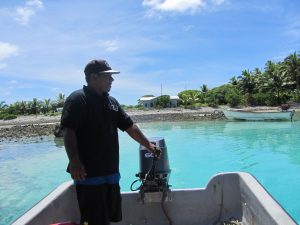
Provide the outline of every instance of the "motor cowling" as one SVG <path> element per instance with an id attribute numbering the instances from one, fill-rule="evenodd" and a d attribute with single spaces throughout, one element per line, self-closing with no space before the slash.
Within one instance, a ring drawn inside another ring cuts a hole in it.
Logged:
<path id="1" fill-rule="evenodd" d="M 167 148 L 164 138 L 160 137 L 153 137 L 148 140 L 155 145 L 158 150 L 161 150 L 161 154 L 159 158 L 155 157 L 154 153 L 149 152 L 148 149 L 141 145 L 139 149 L 140 165 L 140 171 L 136 176 L 140 178 L 143 182 L 143 191 L 146 192 L 156 191 L 160 191 L 165 188 L 169 187 L 168 183 L 170 174 L 171 172 L 170 168 L 169 163 Z"/>

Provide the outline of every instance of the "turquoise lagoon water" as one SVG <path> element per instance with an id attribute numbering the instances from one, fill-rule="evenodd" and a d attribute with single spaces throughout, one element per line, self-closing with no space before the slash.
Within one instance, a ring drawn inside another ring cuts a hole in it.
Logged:
<path id="1" fill-rule="evenodd" d="M 243 171 L 252 173 L 266 188 L 297 222 L 300 224 L 300 122 L 222 122 L 204 121 L 200 122 L 180 122 L 150 123 L 138 124 L 148 137 L 164 137 L 167 145 L 171 170 L 170 183 L 173 188 L 186 188 L 205 187 L 210 178 L 215 174 L 221 172 Z M 0 143 L 0 225 L 9 224 L 31 207 L 61 183 L 71 179 L 65 171 L 67 158 L 62 145 L 62 140 L 51 137 L 44 137 L 43 139 L 35 138 L 24 141 Z M 121 175 L 122 173 L 121 185 L 122 191 L 129 191 L 131 182 L 136 179 L 135 175 L 139 170 L 138 151 L 139 145 L 128 137 L 125 133 L 120 132 Z"/>

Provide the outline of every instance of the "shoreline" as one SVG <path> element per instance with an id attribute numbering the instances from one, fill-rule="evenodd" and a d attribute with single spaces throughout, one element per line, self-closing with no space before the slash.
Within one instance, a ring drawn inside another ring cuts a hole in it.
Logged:
<path id="1" fill-rule="evenodd" d="M 54 129 L 59 125 L 61 116 L 28 115 L 29 116 L 18 116 L 18 118 L 11 120 L 0 120 L 0 142 L 7 140 L 12 141 L 18 139 L 33 137 L 39 137 L 53 135 L 54 137 Z M 212 108 L 206 107 L 208 108 L 194 109 L 196 110 L 179 108 L 165 109 L 137 110 L 126 110 L 127 113 L 132 119 L 135 123 L 153 122 L 160 121 L 184 121 L 205 120 L 222 119 L 221 116 L 214 113 L 219 109 Z"/>
<path id="2" fill-rule="evenodd" d="M 10 141 L 32 137 L 39 137 L 53 135 L 54 137 L 54 131 L 57 125 L 59 126 L 61 116 L 27 115 L 29 116 L 20 116 L 16 119 L 4 121 L 5 120 L 0 120 L 0 142 L 8 140 Z M 226 119 L 220 108 L 203 107 L 198 109 L 188 109 L 178 108 L 160 109 L 138 110 L 126 110 L 126 113 L 132 118 L 135 123 L 140 123 L 166 121 L 170 122 L 175 121 L 199 121 L 222 120 Z M 278 110 L 278 107 L 248 107 L 242 109 L 245 110 L 254 111 L 259 110 Z"/>
<path id="3" fill-rule="evenodd" d="M 126 110 L 126 112 L 135 122 L 156 121 L 160 121 L 159 116 L 168 117 L 168 115 L 178 115 L 182 117 L 185 115 L 187 115 L 210 114 L 219 109 L 207 107 L 208 108 L 194 109 L 184 109 L 180 108 L 168 109 L 135 110 Z M 0 129 L 4 127 L 8 127 L 22 125 L 28 125 L 35 124 L 37 125 L 55 123 L 59 123 L 61 115 L 56 116 L 34 115 L 26 115 L 24 116 L 19 116 L 15 119 L 9 120 L 0 120 Z M 169 119 L 172 120 L 172 118 Z"/>

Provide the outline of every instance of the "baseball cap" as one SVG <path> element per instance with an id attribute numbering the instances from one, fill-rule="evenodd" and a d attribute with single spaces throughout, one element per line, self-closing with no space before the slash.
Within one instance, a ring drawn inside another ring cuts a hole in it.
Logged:
<path id="1" fill-rule="evenodd" d="M 91 74 L 92 73 L 104 73 L 115 74 L 119 74 L 120 72 L 112 69 L 109 64 L 108 64 L 106 60 L 99 59 L 97 60 L 93 60 L 89 62 L 86 66 L 84 70 L 85 75 L 87 76 Z"/>

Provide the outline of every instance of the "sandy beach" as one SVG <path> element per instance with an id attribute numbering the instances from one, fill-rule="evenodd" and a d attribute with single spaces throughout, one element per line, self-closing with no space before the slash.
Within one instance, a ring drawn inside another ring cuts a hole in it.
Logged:
<path id="1" fill-rule="evenodd" d="M 39 137 L 51 135 L 54 135 L 54 131 L 55 127 L 59 126 L 60 119 L 60 115 L 56 116 L 32 115 L 26 116 L 19 116 L 18 118 L 11 120 L 0 120 L 0 141 L 9 140 L 15 140 L 20 138 L 35 137 Z M 132 110 L 125 111 L 130 115 L 134 122 L 139 123 L 161 121 L 192 121 L 215 120 L 222 120 L 226 119 L 222 113 L 220 108 L 203 107 L 198 109 L 190 109 L 176 108 L 166 109 Z M 254 108 L 248 107 L 243 109 L 246 110 L 253 111 L 258 110 L 278 110 L 278 107 L 256 107 Z"/>

